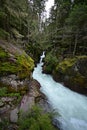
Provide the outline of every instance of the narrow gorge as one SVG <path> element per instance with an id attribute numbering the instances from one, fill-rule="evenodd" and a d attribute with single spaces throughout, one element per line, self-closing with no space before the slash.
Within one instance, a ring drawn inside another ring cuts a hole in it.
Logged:
<path id="1" fill-rule="evenodd" d="M 87 130 L 87 0 L 24 0 L 0 0 L 0 130 Z M 42 51 L 44 53 L 41 55 Z"/>

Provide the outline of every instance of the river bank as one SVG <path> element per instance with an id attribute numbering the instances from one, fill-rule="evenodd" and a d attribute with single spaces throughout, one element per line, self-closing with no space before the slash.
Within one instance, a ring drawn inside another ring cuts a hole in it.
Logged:
<path id="1" fill-rule="evenodd" d="M 50 60 L 52 61 L 50 63 L 48 58 L 48 61 L 44 60 L 45 62 L 45 64 L 43 66 L 43 73 L 50 74 L 53 76 L 54 80 L 63 84 L 70 89 L 76 92 L 87 95 L 87 81 L 86 83 L 87 79 L 87 56 L 77 56 L 69 58 L 65 57 L 67 58 L 61 59 L 60 56 L 57 60 L 56 58 L 56 61 L 53 61 L 54 58 L 52 56 Z"/>
<path id="2" fill-rule="evenodd" d="M 49 119 L 45 122 L 48 122 L 50 127 L 54 129 L 54 127 L 52 124 L 50 117 L 47 113 L 48 113 L 51 111 L 51 107 L 48 102 L 46 96 L 40 92 L 40 87 L 41 87 L 38 81 L 34 80 L 32 77 L 32 72 L 34 68 L 34 62 L 32 58 L 28 55 L 26 53 L 22 48 L 21 46 L 15 45 L 11 43 L 8 43 L 4 41 L 0 40 L 0 128 L 6 130 L 19 130 L 19 128 L 23 125 L 24 128 L 23 122 L 21 125 L 22 120 L 19 124 L 19 120 L 23 114 L 23 117 L 27 117 L 25 115 L 30 112 L 31 116 L 34 110 L 31 113 L 31 111 L 34 106 L 38 106 L 36 107 L 41 108 L 42 112 L 39 112 L 40 115 L 42 115 L 42 117 L 41 121 L 44 122 L 43 119 L 47 117 L 47 119 Z M 25 123 L 26 123 L 27 118 L 24 119 Z M 38 109 L 37 108 L 35 112 L 37 113 Z M 40 127 L 40 124 L 38 124 L 38 127 Z M 31 124 L 32 126 L 33 122 L 33 120 Z M 43 125 L 43 129 L 45 129 Z M 25 127 L 27 127 L 26 124 Z M 29 124 L 28 127 L 30 127 Z M 44 117 L 45 115 L 46 117 Z M 39 118 L 38 116 L 37 118 Z M 44 114 L 41 114 L 42 113 Z M 29 117 L 28 118 L 29 120 Z"/>

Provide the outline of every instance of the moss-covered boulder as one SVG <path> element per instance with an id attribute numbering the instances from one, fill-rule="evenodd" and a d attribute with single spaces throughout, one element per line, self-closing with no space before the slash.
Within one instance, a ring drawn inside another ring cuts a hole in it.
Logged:
<path id="1" fill-rule="evenodd" d="M 87 56 L 77 56 L 79 57 L 71 58 L 67 58 L 63 60 L 63 61 L 58 64 L 53 72 L 53 76 L 56 81 L 63 82 L 65 85 L 66 86 L 73 90 L 78 92 L 80 93 L 87 94 Z"/>
<path id="2" fill-rule="evenodd" d="M 20 49 L 22 48 L 16 45 L 14 45 L 10 43 L 8 43 L 4 41 L 0 41 L 0 87 L 1 87 L 5 86 L 9 88 L 9 90 L 14 91 L 19 91 L 19 90 L 23 91 L 23 88 L 25 92 L 26 86 L 25 79 L 30 79 L 31 77 L 32 72 L 34 68 L 34 62 L 32 58 L 28 55 L 26 54 L 24 50 Z M 23 80 L 23 84 L 22 82 Z"/>
<path id="3" fill-rule="evenodd" d="M 24 78 L 28 76 L 30 76 L 32 69 L 33 71 L 34 65 L 34 61 L 30 58 L 32 57 L 30 57 L 24 53 L 20 55 L 17 54 L 13 55 L 12 55 L 4 50 L 5 49 L 0 48 L 0 73 L 1 77 L 3 75 L 15 74 L 19 76 L 19 78 Z"/>

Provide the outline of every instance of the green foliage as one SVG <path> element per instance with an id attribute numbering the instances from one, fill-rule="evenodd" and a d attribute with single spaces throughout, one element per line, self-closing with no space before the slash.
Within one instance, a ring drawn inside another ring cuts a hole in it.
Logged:
<path id="1" fill-rule="evenodd" d="M 19 130 L 25 130 L 23 129 L 28 130 L 26 129 L 33 130 L 55 130 L 55 129 L 52 124 L 50 117 L 50 114 L 42 114 L 42 113 L 41 109 L 35 106 L 34 106 L 29 113 L 27 113 L 25 117 L 20 117 L 18 124 L 19 124 Z"/>
<path id="2" fill-rule="evenodd" d="M 49 20 L 48 18 L 44 24 L 44 31 L 43 33 L 45 38 L 43 38 L 44 42 L 42 42 L 43 46 L 46 46 L 44 47 L 48 49 L 46 50 L 52 52 L 50 51 L 54 50 L 55 55 L 62 55 L 63 58 L 68 57 L 72 57 L 72 55 L 87 55 L 87 43 L 86 45 L 87 37 L 87 1 L 85 0 L 84 1 L 78 0 L 74 0 L 72 3 L 71 0 L 55 0 L 55 4 L 54 5 L 51 9 Z M 50 69 L 49 67 L 48 69 Z M 50 48 L 47 48 L 48 47 Z"/>
<path id="3" fill-rule="evenodd" d="M 68 17 L 68 21 L 70 25 L 71 26 L 77 29 L 80 29 L 84 27 L 87 21 L 87 5 L 83 4 L 84 5 L 81 5 L 80 4 L 75 6 L 74 7 L 71 13 L 70 14 L 69 19 Z"/>
<path id="4" fill-rule="evenodd" d="M 9 93 L 8 86 L 4 87 L 1 87 L 0 90 L 0 97 L 7 97 L 5 96 L 10 97 L 16 97 L 20 98 L 20 96 L 21 98 L 20 93 L 14 92 L 16 93 L 10 92 L 12 93 Z"/>
<path id="5" fill-rule="evenodd" d="M 10 123 L 7 119 L 2 120 L 4 121 L 0 121 L 0 130 L 7 129 L 9 128 L 7 127 L 11 124 Z"/>
<path id="6" fill-rule="evenodd" d="M 21 69 L 19 68 L 17 68 L 16 64 L 12 63 L 12 64 L 9 62 L 4 62 L 0 63 L 0 73 L 4 75 L 16 73 Z"/>
<path id="7" fill-rule="evenodd" d="M 1 88 L 0 89 L 0 97 L 6 96 L 7 92 L 7 88 L 5 87 Z"/>
<path id="8" fill-rule="evenodd" d="M 3 59 L 1 60 L 8 58 L 8 53 L 4 51 L 5 50 L 0 47 L 0 59 Z"/>
<path id="9" fill-rule="evenodd" d="M 4 30 L 0 28 L 0 38 L 5 39 L 7 39 L 9 37 L 9 33 Z"/>
<path id="10" fill-rule="evenodd" d="M 48 73 L 52 73 L 53 67 L 54 69 L 58 61 L 56 57 L 57 56 L 55 56 L 51 53 L 47 53 L 46 55 L 45 62 L 46 68 L 45 66 L 45 71 Z"/>
<path id="11" fill-rule="evenodd" d="M 8 93 L 4 96 L 13 97 L 18 97 L 20 100 L 21 96 L 20 93 L 14 92 L 16 93 Z"/>
<path id="12" fill-rule="evenodd" d="M 45 1 L 47 0 L 34 0 L 30 1 L 26 0 L 18 0 L 20 1 L 14 0 L 8 0 L 4 1 L 0 1 L 0 38 L 3 39 L 11 41 L 12 40 L 13 42 L 13 40 L 17 43 L 22 45 L 27 52 L 33 57 L 36 62 L 37 62 L 39 58 L 36 58 L 40 56 L 42 48 L 41 49 L 40 43 L 39 45 L 41 39 L 40 38 L 40 33 L 41 35 L 40 29 L 41 19 L 41 15 L 43 11 L 45 6 Z M 28 49 L 28 44 L 31 43 L 29 48 Z M 38 53 L 37 51 L 38 49 Z M 29 50 L 30 49 L 32 50 Z"/>

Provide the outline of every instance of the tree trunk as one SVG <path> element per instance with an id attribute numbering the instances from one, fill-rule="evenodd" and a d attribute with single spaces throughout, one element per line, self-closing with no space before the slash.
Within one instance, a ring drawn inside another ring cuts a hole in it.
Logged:
<path id="1" fill-rule="evenodd" d="M 75 41 L 73 53 L 73 56 L 75 56 L 77 47 L 78 38 L 78 34 L 76 34 L 75 37 Z"/>

